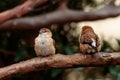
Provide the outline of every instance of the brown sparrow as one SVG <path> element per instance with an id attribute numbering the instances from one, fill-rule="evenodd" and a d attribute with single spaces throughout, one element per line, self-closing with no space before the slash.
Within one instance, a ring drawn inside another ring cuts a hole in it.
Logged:
<path id="1" fill-rule="evenodd" d="M 99 52 L 101 48 L 100 40 L 98 36 L 94 31 L 91 26 L 83 26 L 82 29 L 82 31 L 79 37 L 80 49 L 80 51 L 81 53 L 90 54 Z"/>
<path id="2" fill-rule="evenodd" d="M 39 31 L 39 35 L 35 38 L 35 43 L 34 48 L 37 56 L 41 56 L 44 57 L 52 55 L 56 54 L 55 53 L 55 42 L 52 38 L 52 33 L 49 29 L 45 28 L 43 28 Z"/>

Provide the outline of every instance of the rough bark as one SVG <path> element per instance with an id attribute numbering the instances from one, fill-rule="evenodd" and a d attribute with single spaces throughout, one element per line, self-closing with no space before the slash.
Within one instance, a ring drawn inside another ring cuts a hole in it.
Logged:
<path id="1" fill-rule="evenodd" d="M 0 14 L 0 24 L 1 24 L 8 20 L 12 18 L 17 18 L 22 16 L 28 13 L 33 10 L 34 7 L 42 4 L 48 1 L 46 0 L 27 0 L 27 1 L 20 5 L 12 9 L 5 11 L 1 13 Z"/>
<path id="2" fill-rule="evenodd" d="M 115 17 L 119 15 L 120 15 L 120 6 L 113 5 L 113 1 L 112 3 L 113 0 L 109 3 L 111 4 L 109 4 L 104 7 L 100 9 L 88 12 L 80 11 L 76 11 L 68 9 L 66 5 L 67 4 L 67 0 L 61 0 L 64 2 L 61 2 L 61 3 L 57 10 L 53 12 L 46 14 L 33 17 L 28 17 L 22 18 L 11 20 L 8 21 L 1 25 L 0 24 L 0 29 L 1 31 L 8 30 L 21 30 L 40 29 L 42 27 L 47 27 L 53 24 L 61 24 L 61 23 L 63 24 L 69 22 L 74 22 L 87 21 L 98 20 L 107 18 L 111 17 Z"/>
<path id="3" fill-rule="evenodd" d="M 71 55 L 67 55 L 57 54 L 53 56 L 47 57 L 42 58 L 38 57 L 28 60 L 17 63 L 6 67 L 0 68 L 0 79 L 9 77 L 21 74 L 23 74 L 33 71 L 45 70 L 49 69 L 62 68 L 80 67 L 82 66 L 86 67 L 90 66 L 88 67 L 93 66 L 104 66 L 115 65 L 119 65 L 120 63 L 120 53 L 98 53 L 91 55 L 86 55 L 78 53 L 78 54 Z"/>

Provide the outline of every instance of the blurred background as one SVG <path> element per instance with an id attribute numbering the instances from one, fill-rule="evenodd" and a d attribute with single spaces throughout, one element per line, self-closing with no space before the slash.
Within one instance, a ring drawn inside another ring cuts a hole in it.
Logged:
<path id="1" fill-rule="evenodd" d="M 79 52 L 79 45 L 78 40 L 79 34 L 81 30 L 81 27 L 85 25 L 89 25 L 93 27 L 95 31 L 99 36 L 101 39 L 102 47 L 101 52 L 119 52 L 120 50 L 120 16 L 117 17 L 104 19 L 100 20 L 92 21 L 76 22 L 78 23 L 73 22 L 59 25 L 57 25 L 55 24 L 48 27 L 52 30 L 53 36 L 56 42 L 56 53 L 59 53 L 69 55 Z M 114 66 L 110 66 L 90 67 L 82 67 L 66 69 L 56 69 L 40 71 L 35 72 L 31 72 L 27 74 L 21 75 L 16 75 L 15 77 L 6 79 L 7 80 L 120 80 L 120 66 L 118 65 Z M 9 65 L 22 61 L 30 59 L 36 57 L 34 50 L 34 40 L 35 38 L 38 34 L 39 30 L 31 30 L 9 31 L 9 30 L 4 32 L 0 32 L 0 67 L 8 66 Z M 69 0 L 68 6 L 70 9 L 77 10 L 81 10 L 86 11 L 95 10 L 100 8 L 104 6 L 109 3 L 110 0 Z M 35 16 L 41 14 L 43 14 L 54 11 L 57 7 L 59 0 L 50 0 L 45 4 L 49 4 L 51 6 L 48 8 L 43 8 L 42 11 L 40 7 L 28 14 L 22 17 L 24 17 Z M 24 2 L 26 0 L 0 0 L 0 12 L 13 8 L 18 5 Z M 119 0 L 117 0 L 116 4 L 119 4 Z"/>

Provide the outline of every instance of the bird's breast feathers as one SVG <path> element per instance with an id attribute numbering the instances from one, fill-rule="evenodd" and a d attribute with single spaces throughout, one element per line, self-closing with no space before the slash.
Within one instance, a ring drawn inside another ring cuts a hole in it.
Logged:
<path id="1" fill-rule="evenodd" d="M 35 51 L 39 54 L 45 55 L 52 54 L 54 51 L 53 39 L 51 38 L 36 38 L 35 41 L 35 47 L 36 45 L 38 49 Z"/>
<path id="2" fill-rule="evenodd" d="M 35 40 L 35 44 L 38 45 L 42 46 L 40 47 L 45 47 L 49 46 L 52 40 L 50 39 L 52 38 L 39 38 Z"/>

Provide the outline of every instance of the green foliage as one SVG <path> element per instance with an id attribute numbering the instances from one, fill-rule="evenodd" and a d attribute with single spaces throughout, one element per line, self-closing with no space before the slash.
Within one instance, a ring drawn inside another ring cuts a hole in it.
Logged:
<path id="1" fill-rule="evenodd" d="M 110 44 L 106 41 L 103 40 L 103 42 L 102 40 L 103 44 L 101 50 L 101 51 L 106 52 L 113 52 L 113 49 L 112 49 Z"/>
<path id="2" fill-rule="evenodd" d="M 109 69 L 110 73 L 114 74 L 112 75 L 117 75 L 118 73 L 118 71 L 116 67 L 114 66 L 109 66 Z"/>
<path id="3" fill-rule="evenodd" d="M 51 76 L 54 77 L 55 77 L 61 73 L 63 71 L 60 69 L 54 69 L 53 71 L 52 69 Z"/>
<path id="4" fill-rule="evenodd" d="M 120 46 L 120 39 L 116 39 L 116 40 Z"/>
<path id="5" fill-rule="evenodd" d="M 16 62 L 24 60 L 27 53 L 27 51 L 25 50 L 20 50 L 16 52 L 15 60 Z"/>
<path id="6" fill-rule="evenodd" d="M 65 47 L 65 52 L 69 55 L 74 53 L 72 49 L 69 47 Z"/>

